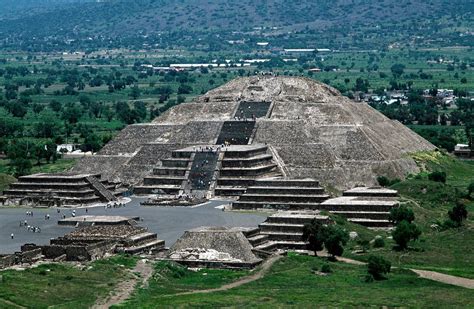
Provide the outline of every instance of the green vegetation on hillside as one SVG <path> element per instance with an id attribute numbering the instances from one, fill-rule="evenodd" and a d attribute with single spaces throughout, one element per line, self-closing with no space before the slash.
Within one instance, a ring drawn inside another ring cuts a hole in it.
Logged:
<path id="1" fill-rule="evenodd" d="M 31 308 L 48 308 L 52 306 L 56 308 L 90 308 L 95 302 L 97 298 L 106 296 L 120 280 L 128 280 L 123 266 L 128 267 L 133 266 L 132 260 L 118 256 L 110 259 L 98 261 L 91 263 L 90 267 L 84 266 L 79 267 L 66 264 L 45 264 L 38 267 L 20 271 L 16 270 L 9 270 L 0 272 L 0 308 L 11 308 L 12 305 Z"/>
<path id="2" fill-rule="evenodd" d="M 399 191 L 402 204 L 412 208 L 415 214 L 415 222 L 420 228 L 422 233 L 418 241 L 409 243 L 409 249 L 405 251 L 399 251 L 392 249 L 395 245 L 388 232 L 367 230 L 341 220 L 348 230 L 355 230 L 361 235 L 361 239 L 372 240 L 378 235 L 384 238 L 386 245 L 382 248 L 373 248 L 361 253 L 354 253 L 362 248 L 359 241 L 353 241 L 349 244 L 350 249 L 345 251 L 346 256 L 366 261 L 369 255 L 375 253 L 389 259 L 393 266 L 426 269 L 470 278 L 474 278 L 474 247 L 470 245 L 474 242 L 474 201 L 468 199 L 467 192 L 468 185 L 474 178 L 474 165 L 472 161 L 462 161 L 440 152 L 421 152 L 413 155 L 422 170 L 420 174 L 411 176 L 405 180 L 390 186 Z M 469 216 L 464 225 L 458 228 L 448 228 L 443 226 L 448 217 L 448 211 L 452 209 L 460 199 L 466 202 Z M 428 179 L 428 174 L 434 171 L 444 171 L 447 175 L 446 183 L 432 181 Z"/>
<path id="3" fill-rule="evenodd" d="M 388 275 L 388 280 L 366 283 L 365 278 L 367 271 L 365 266 L 361 266 L 346 264 L 340 262 L 330 263 L 331 273 L 323 277 L 318 271 L 329 262 L 324 258 L 318 258 L 307 256 L 300 256 L 291 254 L 274 264 L 269 272 L 262 279 L 225 291 L 210 293 L 187 295 L 175 295 L 182 292 L 215 287 L 214 280 L 209 280 L 202 276 L 204 271 L 196 273 L 186 272 L 181 276 L 174 276 L 172 272 L 163 272 L 158 268 L 148 288 L 139 289 L 131 299 L 116 308 L 152 308 L 156 306 L 173 307 L 225 307 L 229 306 L 264 307 L 275 307 L 290 306 L 303 307 L 324 306 L 346 307 L 351 306 L 362 307 L 373 306 L 380 307 L 384 306 L 397 307 L 469 307 L 472 297 L 470 290 L 446 285 L 418 278 L 414 273 L 406 270 L 394 269 Z M 212 275 L 217 272 L 225 275 L 229 271 L 212 271 Z M 179 289 L 174 288 L 179 285 Z"/>

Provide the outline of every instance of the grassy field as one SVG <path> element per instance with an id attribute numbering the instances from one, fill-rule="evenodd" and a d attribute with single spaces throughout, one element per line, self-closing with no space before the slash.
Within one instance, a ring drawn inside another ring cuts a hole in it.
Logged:
<path id="1" fill-rule="evenodd" d="M 176 307 L 242 307 L 261 308 L 290 306 L 295 307 L 353 307 L 383 306 L 396 307 L 435 307 L 439 308 L 468 307 L 472 304 L 473 296 L 470 290 L 446 285 L 418 278 L 410 271 L 397 269 L 388 275 L 389 279 L 384 281 L 368 283 L 364 282 L 366 267 L 340 263 L 330 263 L 322 258 L 295 255 L 291 254 L 276 263 L 264 278 L 227 291 L 203 294 L 183 295 L 175 296 L 177 292 L 216 287 L 216 279 L 203 278 L 202 273 L 185 272 L 177 277 L 174 272 L 163 272 L 159 265 L 148 288 L 138 290 L 131 299 L 117 308 L 137 308 Z M 313 270 L 320 270 L 322 265 L 329 263 L 333 273 L 327 276 L 315 275 Z M 211 276 L 214 277 L 214 272 L 221 273 L 227 278 L 228 271 L 213 271 Z"/>
<path id="2" fill-rule="evenodd" d="M 126 280 L 125 268 L 130 268 L 134 266 L 134 259 L 119 256 L 113 258 L 94 262 L 84 268 L 80 268 L 66 264 L 47 264 L 22 271 L 11 270 L 0 272 L 0 308 L 26 307 L 31 308 L 88 308 L 95 303 L 97 298 L 106 296 L 120 280 Z"/>
<path id="3" fill-rule="evenodd" d="M 461 161 L 440 153 L 419 153 L 414 156 L 418 163 L 425 171 L 419 175 L 408 179 L 392 186 L 392 188 L 399 191 L 402 203 L 412 208 L 416 215 L 415 223 L 419 225 L 423 233 L 418 241 L 412 242 L 408 251 L 399 251 L 393 250 L 394 242 L 389 238 L 390 233 L 381 231 L 377 232 L 368 230 L 346 223 L 348 229 L 357 231 L 363 238 L 370 240 L 377 235 L 383 236 L 386 243 L 386 248 L 370 249 L 365 253 L 352 253 L 361 247 L 353 240 L 344 254 L 349 257 L 361 260 L 366 260 L 369 254 L 376 253 L 385 257 L 391 261 L 393 265 L 404 267 L 411 267 L 436 271 L 470 278 L 474 278 L 474 223 L 473 219 L 474 207 L 474 201 L 468 201 L 467 208 L 470 215 L 462 228 L 444 229 L 440 226 L 448 218 L 447 213 L 454 205 L 457 199 L 465 197 L 466 193 L 466 188 L 470 181 L 474 181 L 474 165 L 472 161 Z M 447 184 L 427 180 L 427 172 L 435 170 L 447 172 Z M 439 226 L 435 229 L 433 225 Z"/>

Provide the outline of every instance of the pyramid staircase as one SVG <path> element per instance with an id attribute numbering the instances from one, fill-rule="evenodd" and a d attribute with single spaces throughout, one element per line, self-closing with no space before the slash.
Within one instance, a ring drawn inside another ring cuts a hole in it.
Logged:
<path id="1" fill-rule="evenodd" d="M 358 187 L 344 192 L 343 196 L 327 200 L 320 204 L 320 209 L 329 211 L 330 213 L 339 215 L 344 217 L 351 222 L 360 224 L 370 228 L 389 228 L 393 226 L 389 220 L 390 210 L 399 205 L 398 198 L 398 191 L 375 187 L 374 188 Z"/>
<path id="2" fill-rule="evenodd" d="M 194 160 L 195 152 L 191 150 L 176 150 L 172 152 L 171 158 L 161 160 L 162 166 L 154 168 L 152 175 L 145 177 L 143 181 L 143 185 L 134 187 L 134 194 L 141 195 L 157 194 L 172 195 L 178 195 L 184 188 L 186 180 L 187 181 Z"/>
<path id="3" fill-rule="evenodd" d="M 273 251 L 280 250 L 306 250 L 307 242 L 302 239 L 304 224 L 309 224 L 314 218 L 326 224 L 329 222 L 329 217 L 320 215 L 318 212 L 310 211 L 295 212 L 293 211 L 282 211 L 268 217 L 265 222 L 261 223 L 257 229 L 250 230 L 243 232 L 253 247 L 255 253 L 263 257 L 270 255 Z"/>
<path id="4" fill-rule="evenodd" d="M 129 254 L 135 254 L 151 252 L 155 253 L 161 251 L 165 249 L 165 240 L 159 240 L 156 233 L 144 232 L 139 234 L 131 236 L 122 241 L 122 245 L 116 248 L 116 252 L 119 252 Z"/>
<path id="5" fill-rule="evenodd" d="M 329 198 L 322 187 L 320 187 L 317 181 L 310 179 L 293 180 L 285 179 L 263 179 L 256 180 L 240 195 L 238 200 L 232 203 L 232 208 L 236 210 L 250 210 L 261 209 L 284 210 L 319 209 L 319 204 Z"/>
<path id="6" fill-rule="evenodd" d="M 256 180 L 262 178 L 277 177 L 281 177 L 277 164 L 273 163 L 273 158 L 266 145 L 241 145 L 226 147 L 221 164 L 217 181 L 217 185 L 215 189 L 215 195 L 222 196 L 238 196 L 244 193 L 247 188 L 255 183 Z"/>

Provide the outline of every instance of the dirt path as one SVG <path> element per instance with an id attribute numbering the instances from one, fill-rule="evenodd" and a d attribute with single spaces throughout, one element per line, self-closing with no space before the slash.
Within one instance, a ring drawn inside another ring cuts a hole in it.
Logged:
<path id="1" fill-rule="evenodd" d="M 460 277 L 444 274 L 432 271 L 423 270 L 415 269 L 409 269 L 412 271 L 416 273 L 419 277 L 435 281 L 458 286 L 470 289 L 474 289 L 474 279 L 471 279 Z"/>
<path id="2" fill-rule="evenodd" d="M 449 275 L 433 271 L 422 270 L 416 269 L 409 269 L 417 274 L 421 278 L 431 280 L 443 283 L 453 285 L 470 289 L 474 289 L 474 279 L 470 279 L 466 278 Z M 337 256 L 337 260 L 346 263 L 358 265 L 365 265 L 366 263 L 348 258 L 338 257 Z"/>
<path id="3" fill-rule="evenodd" d="M 147 264 L 145 260 L 140 260 L 134 268 L 130 270 L 131 274 L 131 278 L 120 282 L 108 296 L 104 299 L 99 299 L 96 303 L 92 308 L 95 309 L 104 309 L 108 308 L 113 305 L 119 304 L 129 298 L 139 283 L 140 287 L 146 286 L 150 277 L 151 277 L 153 273 L 153 269 L 151 265 Z"/>
<path id="4" fill-rule="evenodd" d="M 196 290 L 185 292 L 169 295 L 170 296 L 186 295 L 204 293 L 209 293 L 229 290 L 257 280 L 263 277 L 268 271 L 275 262 L 279 260 L 282 256 L 278 255 L 274 255 L 268 259 L 262 264 L 260 269 L 256 272 L 250 275 L 228 284 L 222 286 L 218 288 L 209 289 L 203 290 Z"/>

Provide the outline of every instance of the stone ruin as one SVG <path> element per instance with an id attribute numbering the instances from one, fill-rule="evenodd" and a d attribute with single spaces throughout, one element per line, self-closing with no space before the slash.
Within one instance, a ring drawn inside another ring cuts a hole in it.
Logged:
<path id="1" fill-rule="evenodd" d="M 181 238 L 170 248 L 168 255 L 168 259 L 190 267 L 234 268 L 252 268 L 261 263 L 262 259 L 257 257 L 252 251 L 252 246 L 242 231 L 237 228 L 213 227 L 202 227 L 185 232 Z"/>
<path id="2" fill-rule="evenodd" d="M 63 236 L 57 238 L 51 239 L 49 245 L 26 244 L 21 247 L 21 251 L 8 255 L 0 255 L 0 269 L 21 264 L 31 264 L 35 262 L 43 260 L 54 261 L 77 261 L 81 262 L 86 261 L 97 260 L 116 253 L 137 254 L 157 254 L 165 249 L 165 242 L 158 239 L 156 234 L 149 232 L 146 228 L 130 224 L 129 222 L 117 224 L 101 224 L 99 220 L 94 225 L 79 227 Z M 113 218 L 108 221 L 114 221 Z"/>
<path id="3" fill-rule="evenodd" d="M 117 197 L 127 190 L 117 183 L 111 182 L 105 179 L 101 179 L 101 175 L 96 173 L 92 174 L 60 173 L 50 174 L 43 173 L 20 177 L 16 183 L 11 184 L 9 188 L 3 192 L 6 203 L 17 204 L 29 204 L 48 207 L 52 206 L 63 207 L 87 206 L 102 203 L 117 201 Z"/>
<path id="4" fill-rule="evenodd" d="M 299 77 L 254 76 L 234 80 L 197 98 L 193 102 L 181 104 L 172 108 L 149 124 L 130 125 L 121 132 L 96 155 L 83 158 L 72 171 L 79 173 L 101 172 L 106 179 L 133 185 L 137 194 L 185 194 L 192 192 L 208 195 L 240 195 L 257 179 L 276 177 L 294 179 L 315 178 L 323 185 L 345 190 L 360 184 L 376 185 L 376 177 L 382 175 L 392 178 L 403 178 L 406 174 L 420 171 L 409 153 L 434 150 L 434 146 L 398 122 L 389 119 L 366 104 L 355 102 L 341 95 L 336 89 L 313 80 Z M 215 148 L 223 144 L 231 147 Z M 199 165 L 203 160 L 209 163 Z"/>

